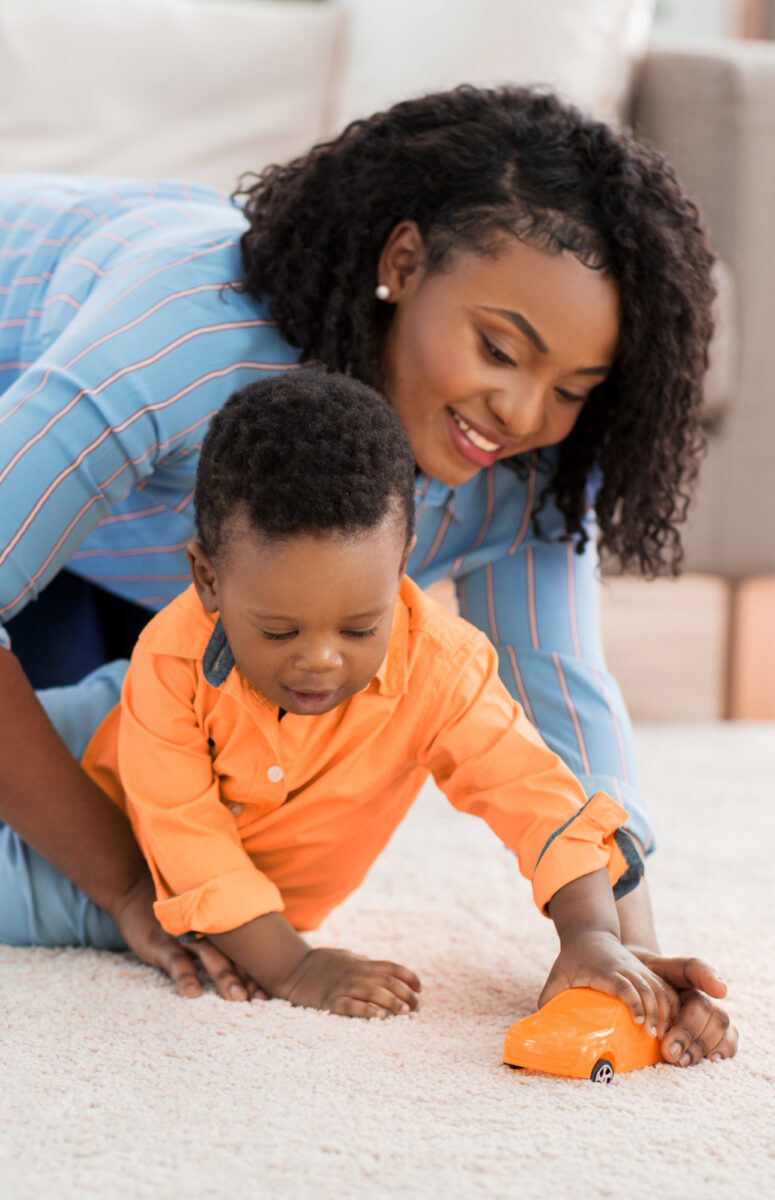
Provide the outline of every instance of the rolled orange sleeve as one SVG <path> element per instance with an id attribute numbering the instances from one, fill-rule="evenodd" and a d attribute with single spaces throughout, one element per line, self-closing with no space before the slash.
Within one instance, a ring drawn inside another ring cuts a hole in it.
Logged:
<path id="1" fill-rule="evenodd" d="M 532 882 L 535 903 L 543 913 L 551 897 L 567 883 L 600 869 L 606 869 L 613 884 L 627 890 L 639 880 L 643 867 L 633 843 L 621 828 L 628 813 L 607 794 L 599 792 L 588 800 L 579 781 L 561 759 L 546 745 L 500 681 L 496 651 L 478 633 L 467 656 L 441 691 L 445 703 L 439 705 L 435 731 L 427 750 L 427 765 L 455 808 L 484 819 L 495 833 L 517 856 L 521 873 Z"/>
<path id="2" fill-rule="evenodd" d="M 189 890 L 156 902 L 153 908 L 159 922 L 166 931 L 176 936 L 192 931 L 215 934 L 230 931 L 257 917 L 272 911 L 281 911 L 284 906 L 279 891 L 272 882 L 252 865 L 248 867 L 218 875 Z"/>
<path id="3" fill-rule="evenodd" d="M 642 863 L 629 837 L 626 842 L 616 836 L 627 817 L 626 811 L 606 794 L 599 792 L 592 797 L 556 831 L 551 835 L 538 858 L 532 877 L 533 894 L 536 905 L 543 911 L 555 893 L 568 883 L 575 879 L 603 868 L 607 869 L 613 889 L 629 874 L 635 884 L 643 873 Z M 624 847 L 632 846 L 632 857 L 626 857 Z"/>
<path id="4" fill-rule="evenodd" d="M 192 664 L 185 660 L 135 651 L 124 685 L 118 741 L 118 768 L 124 791 L 124 805 L 154 879 L 157 897 L 154 909 L 161 926 L 174 937 L 188 932 L 219 933 L 234 929 L 267 912 L 282 911 L 284 904 L 277 886 L 256 867 L 244 849 L 236 822 L 228 807 L 221 802 L 206 737 L 198 723 L 193 704 L 194 681 Z"/>

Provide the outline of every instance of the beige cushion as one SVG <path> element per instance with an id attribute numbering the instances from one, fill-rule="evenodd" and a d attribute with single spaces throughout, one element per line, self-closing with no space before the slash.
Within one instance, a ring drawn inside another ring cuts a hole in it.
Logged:
<path id="1" fill-rule="evenodd" d="M 503 83 L 548 83 L 585 108 L 608 120 L 624 114 L 633 71 L 645 51 L 653 17 L 654 0 L 383 0 L 339 0 L 349 16 L 347 56 L 339 115 L 340 121 L 367 114 L 402 98 L 467 82 L 483 85 Z"/>
<path id="2" fill-rule="evenodd" d="M 59 171 L 139 176 L 175 176 L 232 191 L 239 174 L 300 153 L 321 136 L 330 121 L 332 75 L 343 18 L 337 7 L 313 2 L 216 0 L 4 0 L 0 4 L 0 162 L 4 171 Z"/>

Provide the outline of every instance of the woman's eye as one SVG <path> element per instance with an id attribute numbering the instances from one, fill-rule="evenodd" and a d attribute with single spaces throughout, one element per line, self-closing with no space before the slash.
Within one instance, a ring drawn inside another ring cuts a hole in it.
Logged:
<path id="1" fill-rule="evenodd" d="M 278 633 L 262 630 L 261 633 L 265 639 L 270 640 L 282 641 L 287 640 L 295 636 L 295 631 L 291 631 L 283 633 Z"/>
<path id="2" fill-rule="evenodd" d="M 516 362 L 494 344 L 483 332 L 480 336 L 487 353 L 491 357 L 496 361 L 503 364 L 511 366 L 517 366 Z"/>
<path id="3" fill-rule="evenodd" d="M 588 399 L 588 395 L 584 394 L 577 394 L 561 389 L 556 389 L 557 396 L 563 401 L 571 403 L 583 403 Z"/>
<path id="4" fill-rule="evenodd" d="M 344 636 L 355 638 L 366 638 L 375 635 L 377 631 L 377 627 L 375 625 L 373 628 L 361 631 L 349 630 L 343 630 L 342 632 Z"/>

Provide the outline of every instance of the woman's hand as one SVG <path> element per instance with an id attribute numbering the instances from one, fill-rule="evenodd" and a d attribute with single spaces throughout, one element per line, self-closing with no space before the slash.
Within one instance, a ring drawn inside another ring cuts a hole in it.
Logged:
<path id="1" fill-rule="evenodd" d="M 726 984 L 710 966 L 697 958 L 667 958 L 643 947 L 628 946 L 632 953 L 652 972 L 659 976 L 678 993 L 680 1008 L 662 1039 L 662 1053 L 667 1061 L 681 1067 L 693 1065 L 705 1057 L 712 1061 L 733 1057 L 737 1052 L 738 1034 L 727 1013 L 710 998 L 721 999 L 727 994 Z"/>
<path id="2" fill-rule="evenodd" d="M 679 1007 L 678 996 L 670 983 L 623 946 L 611 931 L 579 931 L 563 941 L 562 948 L 553 966 L 539 999 L 540 1007 L 562 990 L 574 987 L 589 987 L 618 998 L 627 1005 L 636 1023 L 643 1024 L 650 1035 L 663 1038 L 674 1023 Z"/>
<path id="3" fill-rule="evenodd" d="M 162 929 L 153 912 L 154 891 L 151 876 L 145 875 L 120 903 L 110 912 L 121 934 L 132 952 L 145 962 L 166 972 L 181 996 L 192 998 L 199 996 L 202 991 L 196 965 L 197 959 L 214 984 L 218 995 L 227 1000 L 243 1001 L 258 997 L 266 1000 L 266 993 L 219 950 L 206 939 L 184 948 L 177 940 Z"/>
<path id="4" fill-rule="evenodd" d="M 343 950 L 319 948 L 310 950 L 294 970 L 282 991 L 283 998 L 295 1005 L 327 1010 L 340 1015 L 367 1018 L 384 1018 L 393 1014 L 407 1013 L 418 1008 L 421 985 L 415 973 L 397 963 L 370 960 Z"/>

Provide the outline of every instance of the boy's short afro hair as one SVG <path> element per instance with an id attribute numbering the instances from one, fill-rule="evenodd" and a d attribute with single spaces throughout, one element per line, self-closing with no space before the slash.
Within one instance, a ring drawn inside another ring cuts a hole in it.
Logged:
<path id="1" fill-rule="evenodd" d="M 227 533 L 225 526 L 235 516 L 241 516 L 263 533 L 280 538 L 299 534 L 362 533 L 380 524 L 396 500 L 407 527 L 407 544 L 413 534 L 415 461 L 403 427 L 386 400 L 360 381 L 320 370 L 304 369 L 254 382 L 232 395 L 213 419 L 202 445 L 194 498 L 198 534 L 204 548 L 211 556 L 219 551 Z"/>

